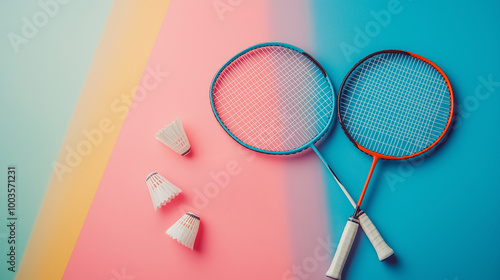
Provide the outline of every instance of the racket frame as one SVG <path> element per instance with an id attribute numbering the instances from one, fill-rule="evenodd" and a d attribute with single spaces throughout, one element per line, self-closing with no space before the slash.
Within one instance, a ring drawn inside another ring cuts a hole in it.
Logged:
<path id="1" fill-rule="evenodd" d="M 369 155 L 378 159 L 400 160 L 415 157 L 426 152 L 435 146 L 444 136 L 449 129 L 454 113 L 454 96 L 450 81 L 442 69 L 431 61 L 419 55 L 406 51 L 390 49 L 392 50 L 384 50 L 375 52 L 365 57 L 356 63 L 349 71 L 344 78 L 343 82 L 341 84 L 337 98 L 336 108 L 337 112 L 337 116 L 342 129 L 351 142 L 360 150 Z M 377 55 L 385 53 L 397 53 L 409 55 L 422 61 L 430 65 L 439 72 L 445 81 L 450 94 L 450 114 L 449 114 L 446 126 L 438 138 L 430 145 L 424 149 L 414 154 L 398 157 L 381 154 L 367 149 L 356 142 L 350 135 L 341 118 L 340 108 L 339 107 L 341 103 L 342 94 L 344 87 L 351 75 L 359 66 L 369 59 Z"/>
<path id="2" fill-rule="evenodd" d="M 225 63 L 215 75 L 212 81 L 209 94 L 210 96 L 210 101 L 212 110 L 217 120 L 226 132 L 226 133 L 243 146 L 251 150 L 266 154 L 285 155 L 297 153 L 310 147 L 322 138 L 330 128 L 333 123 L 336 108 L 335 104 L 336 100 L 334 88 L 326 72 L 316 59 L 301 49 L 285 43 L 275 42 L 268 42 L 255 45 L 244 50 L 235 55 L 235 56 Z M 226 69 L 226 67 L 241 56 L 253 50 L 268 46 L 277 46 L 287 48 L 297 52 L 303 55 L 317 66 L 324 76 L 332 92 L 332 98 L 333 108 L 327 124 L 313 139 L 299 147 L 291 150 L 283 151 L 272 151 L 260 149 L 247 144 L 242 141 L 231 132 L 221 120 L 215 108 L 213 97 L 213 89 L 216 82 L 221 73 Z"/>

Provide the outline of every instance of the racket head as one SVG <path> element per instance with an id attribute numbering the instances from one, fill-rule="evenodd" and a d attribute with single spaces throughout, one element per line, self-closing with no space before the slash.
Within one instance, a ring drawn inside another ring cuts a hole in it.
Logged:
<path id="1" fill-rule="evenodd" d="M 335 93 L 331 82 L 324 68 L 312 57 L 304 51 L 294 46 L 283 43 L 272 42 L 255 45 L 242 51 L 226 62 L 216 74 L 210 88 L 210 99 L 212 110 L 218 122 L 231 137 L 246 148 L 266 154 L 292 154 L 302 151 L 320 139 L 332 125 L 335 114 Z"/>
<path id="2" fill-rule="evenodd" d="M 396 50 L 385 50 L 370 54 L 353 66 L 344 79 L 340 88 L 337 103 L 337 112 L 339 121 L 344 132 L 357 148 L 374 157 L 383 159 L 398 160 L 414 157 L 426 152 L 439 143 L 450 127 L 454 111 L 454 100 L 453 91 L 449 80 L 445 73 L 436 64 L 421 56 L 406 51 Z"/>

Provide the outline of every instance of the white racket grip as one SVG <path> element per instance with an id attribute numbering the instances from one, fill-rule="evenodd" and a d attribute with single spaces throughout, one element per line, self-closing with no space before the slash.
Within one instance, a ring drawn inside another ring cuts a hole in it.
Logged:
<path id="1" fill-rule="evenodd" d="M 352 217 L 348 221 L 345 227 L 330 267 L 326 273 L 326 276 L 338 280 L 340 280 L 343 268 L 347 259 L 356 235 L 359 224 L 358 220 Z"/>
<path id="2" fill-rule="evenodd" d="M 393 249 L 389 247 L 382 237 L 377 229 L 369 218 L 363 211 L 362 214 L 358 216 L 359 221 L 362 228 L 372 244 L 377 254 L 380 261 L 383 261 L 394 254 Z"/>

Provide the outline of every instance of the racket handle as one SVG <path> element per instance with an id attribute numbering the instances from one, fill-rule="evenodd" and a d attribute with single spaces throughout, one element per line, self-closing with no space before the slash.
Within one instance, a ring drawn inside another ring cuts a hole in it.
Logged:
<path id="1" fill-rule="evenodd" d="M 394 251 L 388 245 L 384 240 L 377 229 L 367 215 L 367 214 L 362 211 L 358 218 L 361 226 L 363 230 L 369 239 L 377 253 L 379 260 L 383 261 L 394 254 Z"/>
<path id="2" fill-rule="evenodd" d="M 338 280 L 342 279 L 341 278 L 342 271 L 349 254 L 359 226 L 359 222 L 355 217 L 350 217 L 346 225 L 342 234 L 341 238 L 330 267 L 326 273 L 326 276 Z"/>

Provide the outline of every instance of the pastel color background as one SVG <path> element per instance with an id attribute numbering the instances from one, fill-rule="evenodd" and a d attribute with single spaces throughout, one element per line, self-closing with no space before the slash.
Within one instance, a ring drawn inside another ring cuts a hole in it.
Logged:
<path id="1" fill-rule="evenodd" d="M 284 1 L 177 1 L 140 1 L 68 1 L 16 52 L 8 38 L 9 32 L 22 33 L 23 17 L 30 19 L 49 1 L 28 1 L 22 4 L 2 2 L 0 12 L 0 97 L 4 108 L 0 113 L 0 165 L 5 171 L 10 164 L 18 167 L 17 273 L 6 271 L 7 227 L 0 228 L 0 279 L 298 279 L 326 279 L 325 274 L 352 208 L 312 150 L 289 156 L 273 156 L 254 153 L 239 146 L 222 129 L 213 116 L 209 102 L 209 86 L 216 71 L 236 53 L 255 44 L 272 41 L 285 42 L 306 50 L 324 66 L 337 90 L 344 76 L 356 61 L 373 52 L 384 49 L 402 49 L 422 55 L 439 65 L 447 73 L 455 92 L 457 115 L 446 142 L 427 156 L 400 162 L 381 161 L 375 172 L 363 207 L 397 255 L 381 264 L 365 235 L 360 230 L 343 275 L 344 279 L 498 279 L 500 275 L 497 232 L 500 228 L 496 203 L 500 148 L 494 144 L 500 137 L 498 106 L 500 102 L 500 44 L 497 14 L 500 5 L 494 1 L 449 4 L 432 1 Z M 372 159 L 355 148 L 336 124 L 318 147 L 354 197 L 358 198 Z M 186 158 L 178 155 L 153 138 L 156 132 L 180 115 L 194 150 Z M 183 193 L 164 208 L 154 211 L 144 178 L 155 170 L 183 189 Z M 193 252 L 164 235 L 168 227 L 189 210 L 201 216 L 201 227 Z M 0 220 L 6 222 L 6 192 L 0 195 Z M 86 151 L 80 160 L 71 157 L 72 150 Z M 60 164 L 72 170 L 61 174 Z"/>

